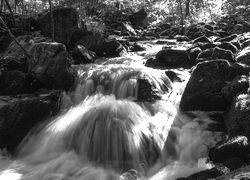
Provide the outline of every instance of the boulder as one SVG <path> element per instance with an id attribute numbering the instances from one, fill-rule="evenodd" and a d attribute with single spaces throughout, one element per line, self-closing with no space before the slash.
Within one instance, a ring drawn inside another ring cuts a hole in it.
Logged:
<path id="1" fill-rule="evenodd" d="M 215 44 L 211 43 L 195 43 L 195 46 L 199 46 L 198 47 L 202 49 L 200 50 L 204 50 L 203 51 L 207 49 L 215 48 L 217 46 Z"/>
<path id="2" fill-rule="evenodd" d="M 216 47 L 213 52 L 212 57 L 214 59 L 221 59 L 228 60 L 230 62 L 235 62 L 235 59 L 233 54 L 232 51 L 224 49 L 222 49 L 218 47 Z"/>
<path id="3" fill-rule="evenodd" d="M 250 71 L 250 67 L 242 65 L 235 63 L 230 63 L 224 60 L 210 60 L 212 61 L 207 61 L 200 63 L 195 67 L 187 84 L 181 99 L 180 106 L 181 110 L 186 111 L 198 110 L 203 111 L 224 111 L 229 105 L 225 98 L 223 96 L 221 92 L 223 87 L 225 87 L 228 81 L 232 81 L 237 75 L 248 75 Z"/>
<path id="4" fill-rule="evenodd" d="M 243 49 L 249 46 L 250 46 L 250 39 L 248 39 L 244 41 L 241 46 L 242 48 Z"/>
<path id="5" fill-rule="evenodd" d="M 40 42 L 42 43 L 37 43 L 33 45 L 29 52 L 33 59 L 33 61 L 31 64 L 31 71 L 33 76 L 40 82 L 44 85 L 44 87 L 56 89 L 63 89 L 68 90 L 73 84 L 75 79 L 73 73 L 69 71 L 70 61 L 69 56 L 66 50 L 66 48 L 63 44 L 54 42 Z"/>
<path id="6" fill-rule="evenodd" d="M 5 100 L 3 104 L 1 102 L 0 111 L 0 148 L 6 148 L 9 152 L 14 152 L 16 148 L 22 140 L 34 126 L 46 120 L 53 115 L 55 115 L 59 111 L 59 107 L 60 91 L 53 91 L 48 93 L 44 93 L 39 96 L 35 97 L 24 97 L 19 99 L 15 99 L 11 98 L 11 100 L 8 104 Z"/>
<path id="7" fill-rule="evenodd" d="M 199 47 L 195 47 L 193 48 L 192 48 L 187 51 L 190 61 L 194 64 L 195 64 L 196 60 L 196 59 L 198 56 L 202 51 Z"/>
<path id="8" fill-rule="evenodd" d="M 234 97 L 235 96 L 240 93 L 247 93 L 247 92 L 249 88 L 250 77 L 245 75 L 240 75 L 242 76 L 237 76 L 232 80 L 234 81 L 229 82 L 226 86 L 222 88 L 221 92 L 223 96 L 228 102 L 228 103 L 232 102 L 232 101 Z"/>
<path id="9" fill-rule="evenodd" d="M 210 49 L 207 49 L 199 53 L 196 59 L 196 64 L 203 61 L 210 60 L 212 59 L 212 57 L 214 49 L 212 48 L 208 48 Z"/>
<path id="10" fill-rule="evenodd" d="M 97 50 L 101 45 L 103 43 L 104 39 L 101 34 L 97 33 L 93 33 L 95 34 L 90 34 L 83 36 L 78 41 L 75 45 L 78 46 L 76 45 L 81 45 L 88 49 L 89 50 L 94 51 L 92 52 L 97 52 Z"/>
<path id="11" fill-rule="evenodd" d="M 80 64 L 93 63 L 94 61 L 97 57 L 95 53 L 87 49 L 83 46 L 81 45 L 77 45 L 77 47 L 75 47 L 71 53 L 72 54 L 73 62 L 74 60 L 73 64 Z"/>
<path id="12" fill-rule="evenodd" d="M 230 138 L 220 143 L 210 150 L 209 153 L 210 160 L 211 160 L 215 163 L 222 163 L 231 170 L 233 170 L 239 168 L 244 165 L 246 165 L 249 160 L 250 151 L 250 147 L 249 142 L 247 138 L 243 136 L 235 136 L 237 137 Z"/>
<path id="13" fill-rule="evenodd" d="M 198 43 L 199 42 L 206 43 L 210 43 L 210 41 L 206 36 L 203 36 L 199 37 L 193 40 L 193 43 Z"/>
<path id="14" fill-rule="evenodd" d="M 67 41 L 66 43 L 67 49 L 71 50 L 76 47 L 76 45 L 78 41 L 86 36 L 90 36 L 93 35 L 93 32 L 87 31 L 85 31 L 77 27 L 72 27 L 74 28 L 68 29 L 68 31 L 66 33 Z"/>
<path id="15" fill-rule="evenodd" d="M 192 66 L 192 65 L 191 61 L 190 61 L 186 50 L 178 49 L 166 49 L 159 51 L 156 55 L 156 60 L 158 61 L 164 65 L 168 67 L 179 67 L 188 66 Z"/>
<path id="16" fill-rule="evenodd" d="M 211 31 L 215 30 L 213 29 L 215 28 L 211 25 L 207 24 L 206 23 L 203 27 Z"/>
<path id="17" fill-rule="evenodd" d="M 248 94 L 238 94 L 233 100 L 229 109 L 225 114 L 225 118 L 224 119 L 227 131 L 230 137 L 238 136 L 240 135 L 245 136 L 248 138 L 250 138 L 250 120 L 249 122 L 250 114 L 250 95 Z"/>
<path id="18" fill-rule="evenodd" d="M 27 79 L 25 73 L 22 72 L 17 70 L 12 70 L 14 71 L 4 71 L 0 72 L 0 95 L 15 95 L 26 92 L 28 87 Z"/>
<path id="19" fill-rule="evenodd" d="M 236 34 L 232 34 L 232 35 L 222 38 L 221 38 L 215 41 L 218 42 L 229 42 L 233 40 L 239 36 Z"/>
<path id="20" fill-rule="evenodd" d="M 92 50 L 99 56 L 110 57 L 117 57 L 121 56 L 126 53 L 126 50 L 120 42 L 114 39 L 107 39 L 103 41 L 96 50 Z"/>
<path id="21" fill-rule="evenodd" d="M 53 10 L 54 24 L 54 28 L 55 40 L 58 42 L 66 44 L 67 42 L 68 37 L 67 37 L 69 29 L 71 29 L 75 27 L 78 27 L 79 21 L 79 15 L 76 9 L 68 7 L 64 7 L 62 8 L 58 8 Z M 41 34 L 48 37 L 51 37 L 50 17 L 50 13 L 48 11 L 47 13 L 39 15 L 38 23 L 40 24 Z"/>
<path id="22" fill-rule="evenodd" d="M 232 53 L 236 53 L 238 49 L 236 46 L 229 42 L 223 42 L 219 45 L 218 46 L 219 48 L 232 51 Z"/>
<path id="23" fill-rule="evenodd" d="M 245 48 L 239 52 L 236 56 L 236 60 L 238 63 L 247 64 L 245 65 L 250 65 L 250 46 L 249 46 Z"/>
<path id="24" fill-rule="evenodd" d="M 0 53 L 3 53 L 8 47 L 12 40 L 11 39 L 7 34 L 1 33 L 0 38 Z"/>
<path id="25" fill-rule="evenodd" d="M 191 175 L 187 177 L 182 177 L 175 180 L 203 180 L 214 179 L 225 174 L 226 173 L 230 171 L 225 168 L 218 168 L 214 167 L 214 168 L 202 171 Z"/>
<path id="26" fill-rule="evenodd" d="M 145 24 L 145 20 L 147 17 L 147 13 L 143 7 L 142 9 L 141 9 L 137 12 L 136 12 L 129 16 L 129 20 L 130 20 L 132 25 L 135 26 L 143 26 Z"/>
<path id="27" fill-rule="evenodd" d="M 12 41 L 8 48 L 6 50 L 0 57 L 1 60 L 7 70 L 19 70 L 23 72 L 27 72 L 28 71 L 28 67 L 27 58 L 23 51 L 16 43 L 17 42 Z M 48 38 L 29 35 L 24 35 L 26 36 L 19 36 L 17 39 L 18 42 L 23 46 L 26 51 L 29 51 L 34 44 L 42 42 L 46 42 L 50 41 Z"/>

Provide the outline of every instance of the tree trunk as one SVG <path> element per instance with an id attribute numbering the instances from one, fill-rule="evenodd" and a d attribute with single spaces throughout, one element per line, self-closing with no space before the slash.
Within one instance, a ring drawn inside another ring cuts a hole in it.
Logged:
<path id="1" fill-rule="evenodd" d="M 14 27 L 16 25 L 13 13 L 11 9 L 11 7 L 8 1 L 9 0 L 5 0 L 5 2 L 10 13 L 13 25 Z"/>
<path id="2" fill-rule="evenodd" d="M 52 42 L 56 41 L 55 40 L 54 35 L 54 20 L 53 16 L 52 5 L 51 0 L 49 0 L 49 4 L 50 8 L 49 6 L 50 10 L 50 16 L 51 30 L 51 34 Z"/>
<path id="3" fill-rule="evenodd" d="M 4 4 L 4 0 L 1 0 L 0 13 L 0 17 L 2 15 Z"/>
<path id="4" fill-rule="evenodd" d="M 190 0 L 186 0 L 186 11 L 185 18 L 189 17 L 190 15 Z"/>
<path id="5" fill-rule="evenodd" d="M 181 33 L 183 33 L 184 20 L 183 13 L 182 4 L 182 0 L 178 0 L 179 4 L 179 6 L 181 17 L 180 16 L 181 20 Z"/>

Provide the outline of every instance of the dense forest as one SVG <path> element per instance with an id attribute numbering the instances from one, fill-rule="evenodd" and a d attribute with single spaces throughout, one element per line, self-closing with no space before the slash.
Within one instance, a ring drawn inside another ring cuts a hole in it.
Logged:
<path id="1" fill-rule="evenodd" d="M 241 180 L 250 179 L 250 15 L 250 0 L 0 0 L 0 180 L 205 180 L 209 179 L 222 180 L 234 179 Z"/>

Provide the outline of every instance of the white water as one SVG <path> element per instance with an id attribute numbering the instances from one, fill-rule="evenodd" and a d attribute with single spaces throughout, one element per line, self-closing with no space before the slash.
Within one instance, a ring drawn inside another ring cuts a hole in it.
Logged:
<path id="1" fill-rule="evenodd" d="M 9 156 L 2 152 L 0 167 L 0 180 L 117 180 L 172 180 L 212 167 L 206 160 L 208 147 L 213 146 L 220 138 L 220 133 L 210 132 L 205 129 L 211 121 L 205 113 L 195 112 L 190 116 L 179 112 L 178 105 L 184 83 L 178 83 L 172 84 L 169 79 L 165 76 L 164 71 L 147 68 L 140 66 L 131 66 L 116 64 L 107 64 L 105 65 L 94 65 L 90 67 L 79 67 L 78 80 L 74 89 L 62 96 L 62 114 L 53 120 L 47 122 L 33 129 L 21 144 L 15 156 Z M 146 79 L 161 96 L 163 100 L 143 102 L 138 99 L 139 78 Z"/>

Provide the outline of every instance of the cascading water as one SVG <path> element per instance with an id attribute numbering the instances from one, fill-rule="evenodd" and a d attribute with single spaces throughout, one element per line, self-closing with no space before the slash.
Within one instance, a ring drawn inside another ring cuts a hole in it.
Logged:
<path id="1" fill-rule="evenodd" d="M 0 179 L 17 180 L 122 180 L 138 179 L 143 180 L 169 180 L 188 175 L 197 171 L 209 168 L 210 164 L 203 159 L 207 156 L 207 147 L 213 146 L 215 142 L 219 140 L 220 134 L 206 130 L 207 125 L 212 121 L 205 114 L 200 112 L 192 113 L 192 116 L 179 112 L 178 105 L 184 83 L 172 83 L 162 70 L 155 70 L 141 66 L 135 68 L 131 65 L 111 64 L 106 63 L 105 65 L 95 65 L 78 67 L 78 78 L 74 89 L 70 92 L 62 94 L 62 114 L 55 119 L 35 127 L 20 145 L 15 156 L 10 157 L 2 153 L 0 167 Z"/>

